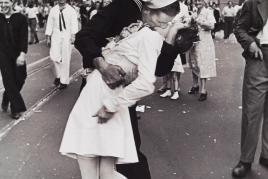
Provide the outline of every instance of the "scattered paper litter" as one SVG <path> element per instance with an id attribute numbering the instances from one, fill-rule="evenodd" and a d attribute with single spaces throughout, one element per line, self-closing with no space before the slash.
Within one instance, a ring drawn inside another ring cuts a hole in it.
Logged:
<path id="1" fill-rule="evenodd" d="M 139 112 L 145 112 L 145 105 L 139 105 L 136 107 L 136 111 Z"/>
<path id="2" fill-rule="evenodd" d="M 242 106 L 238 106 L 238 109 L 242 109 Z"/>
<path id="3" fill-rule="evenodd" d="M 189 136 L 191 135 L 187 132 L 184 133 L 188 136 Z"/>
<path id="4" fill-rule="evenodd" d="M 160 109 L 158 109 L 158 112 L 164 112 L 164 110 Z"/>
<path id="5" fill-rule="evenodd" d="M 146 106 L 146 109 L 151 109 L 151 106 Z"/>
<path id="6" fill-rule="evenodd" d="M 191 112 L 189 110 L 185 111 L 187 110 L 183 110 L 182 113 L 185 114 Z"/>

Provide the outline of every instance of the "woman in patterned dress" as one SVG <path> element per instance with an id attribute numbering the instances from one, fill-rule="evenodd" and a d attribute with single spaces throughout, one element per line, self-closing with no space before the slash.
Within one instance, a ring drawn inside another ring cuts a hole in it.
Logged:
<path id="1" fill-rule="evenodd" d="M 213 15 L 213 11 L 205 7 L 205 0 L 197 0 L 197 3 L 196 3 L 198 10 L 196 15 L 193 15 L 198 25 L 199 29 L 199 35 L 200 41 L 194 44 L 194 45 L 190 51 L 189 63 L 192 70 L 193 78 L 193 85 L 188 94 L 197 94 L 199 91 L 199 78 L 200 80 L 200 85 L 201 85 L 199 101 L 205 101 L 207 98 L 207 92 L 206 85 L 207 79 L 212 77 L 216 77 L 216 71 L 215 52 L 215 48 L 213 40 L 211 35 L 211 31 L 214 27 L 215 19 Z"/>

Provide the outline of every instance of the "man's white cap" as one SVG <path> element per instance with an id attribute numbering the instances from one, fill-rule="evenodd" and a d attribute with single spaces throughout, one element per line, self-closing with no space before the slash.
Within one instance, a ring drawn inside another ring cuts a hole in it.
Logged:
<path id="1" fill-rule="evenodd" d="M 178 0 L 144 0 L 142 1 L 146 2 L 147 7 L 151 8 L 152 9 L 157 9 L 162 8 L 171 4 L 177 1 Z"/>

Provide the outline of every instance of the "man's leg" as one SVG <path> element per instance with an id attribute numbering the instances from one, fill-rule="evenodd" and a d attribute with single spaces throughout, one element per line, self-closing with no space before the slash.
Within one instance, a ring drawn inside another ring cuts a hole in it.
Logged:
<path id="1" fill-rule="evenodd" d="M 129 108 L 131 122 L 134 136 L 134 138 L 137 150 L 139 161 L 138 163 L 131 164 L 117 165 L 117 169 L 118 171 L 129 179 L 151 179 L 151 177 L 148 162 L 146 156 L 140 151 L 141 141 L 138 125 L 137 115 L 135 110 L 136 106 L 134 106 Z"/>
<path id="2" fill-rule="evenodd" d="M 22 66 L 18 66 L 16 67 L 16 71 L 15 74 L 16 72 L 15 78 L 16 76 L 16 84 L 19 91 L 21 91 L 22 88 L 25 82 L 27 75 L 26 64 Z"/>
<path id="3" fill-rule="evenodd" d="M 80 88 L 80 94 L 86 84 L 87 82 L 87 78 L 82 77 L 82 80 Z"/>
<path id="4" fill-rule="evenodd" d="M 60 65 L 62 61 L 62 50 L 61 45 L 63 42 L 62 34 L 53 34 L 51 38 L 51 44 L 50 53 L 50 57 L 53 63 L 53 67 L 52 68 L 55 76 L 54 83 L 55 86 L 58 86 L 60 82 Z"/>
<path id="5" fill-rule="evenodd" d="M 263 125 L 262 132 L 262 144 L 261 157 L 262 157 L 268 160 L 268 91 L 267 89 L 266 98 L 265 104 L 264 115 Z M 267 87 L 268 89 L 268 85 L 267 83 Z"/>
<path id="6" fill-rule="evenodd" d="M 33 20 L 31 19 L 29 19 L 30 35 L 30 42 L 28 43 L 32 44 L 34 41 L 34 30 L 35 32 L 33 25 Z"/>
<path id="7" fill-rule="evenodd" d="M 234 17 L 230 17 L 230 21 L 229 30 L 229 35 L 233 33 L 234 23 Z"/>
<path id="8" fill-rule="evenodd" d="M 5 90 L 3 94 L 1 106 L 3 111 L 6 112 L 8 109 L 9 103 L 9 99 L 6 91 Z"/>
<path id="9" fill-rule="evenodd" d="M 268 75 L 268 71 L 265 60 L 247 59 L 245 70 L 243 89 L 242 103 L 243 107 L 242 112 L 242 124 L 241 147 L 241 156 L 240 160 L 243 162 L 251 163 L 254 161 L 254 157 L 257 146 L 260 130 L 261 120 L 264 113 L 264 108 L 266 97 L 267 91 Z"/>
<path id="10" fill-rule="evenodd" d="M 17 86 L 16 77 L 16 67 L 15 60 L 7 57 L 5 54 L 4 56 L 1 52 L 0 57 L 1 61 L 0 65 L 3 82 L 7 96 L 10 101 L 11 105 L 11 112 L 14 113 L 24 112 L 26 109 L 26 107 L 22 97 L 20 93 L 20 91 Z"/>
<path id="11" fill-rule="evenodd" d="M 262 136 L 262 144 L 261 157 L 267 159 L 267 167 L 268 165 L 268 81 L 266 84 L 266 97 L 264 111 L 263 123 Z M 268 72 L 268 50 L 267 48 L 262 50 L 264 57 L 265 62 L 266 60 L 266 67 Z"/>
<path id="12" fill-rule="evenodd" d="M 39 41 L 37 33 L 37 22 L 35 18 L 32 23 L 33 23 L 33 27 L 34 29 L 33 28 L 34 32 L 33 30 L 34 37 L 34 41 L 35 39 L 34 43 L 39 43 Z"/>
<path id="13" fill-rule="evenodd" d="M 228 37 L 228 18 L 226 17 L 224 17 L 224 39 L 227 39 Z"/>
<path id="14" fill-rule="evenodd" d="M 54 70 L 55 78 L 60 79 L 60 63 L 58 62 L 53 61 Z"/>
<path id="15" fill-rule="evenodd" d="M 60 63 L 60 82 L 63 84 L 69 84 L 70 76 L 70 63 L 71 59 L 72 47 L 70 43 L 70 39 L 65 37 L 65 38 L 62 45 L 62 63 Z"/>
<path id="16" fill-rule="evenodd" d="M 241 141 L 241 154 L 239 163 L 233 168 L 232 175 L 235 177 L 245 177 L 251 168 L 251 164 L 253 163 L 259 137 L 261 124 L 262 124 L 262 119 L 264 112 L 265 107 L 267 98 L 268 76 L 268 68 L 267 59 L 261 60 L 248 58 L 246 61 L 246 65 L 244 75 L 243 91 L 242 102 L 242 118 Z"/>
<path id="17" fill-rule="evenodd" d="M 26 64 L 22 66 L 16 66 L 15 69 L 16 67 L 15 74 L 15 80 L 16 86 L 18 91 L 20 92 L 23 87 L 23 86 L 25 82 L 26 76 L 27 78 Z M 11 109 L 13 108 L 13 104 L 11 104 Z M 26 108 L 25 109 L 26 111 Z"/>

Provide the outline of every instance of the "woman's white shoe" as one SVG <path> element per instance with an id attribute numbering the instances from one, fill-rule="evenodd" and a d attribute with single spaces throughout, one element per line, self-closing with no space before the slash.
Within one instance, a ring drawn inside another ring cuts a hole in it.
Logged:
<path id="1" fill-rule="evenodd" d="M 170 99 L 175 100 L 177 100 L 180 96 L 179 97 L 179 92 L 177 91 L 175 92 L 174 93 L 171 97 Z"/>
<path id="2" fill-rule="evenodd" d="M 162 94 L 159 96 L 163 98 L 170 97 L 172 95 L 171 92 L 171 90 L 167 90 Z"/>

